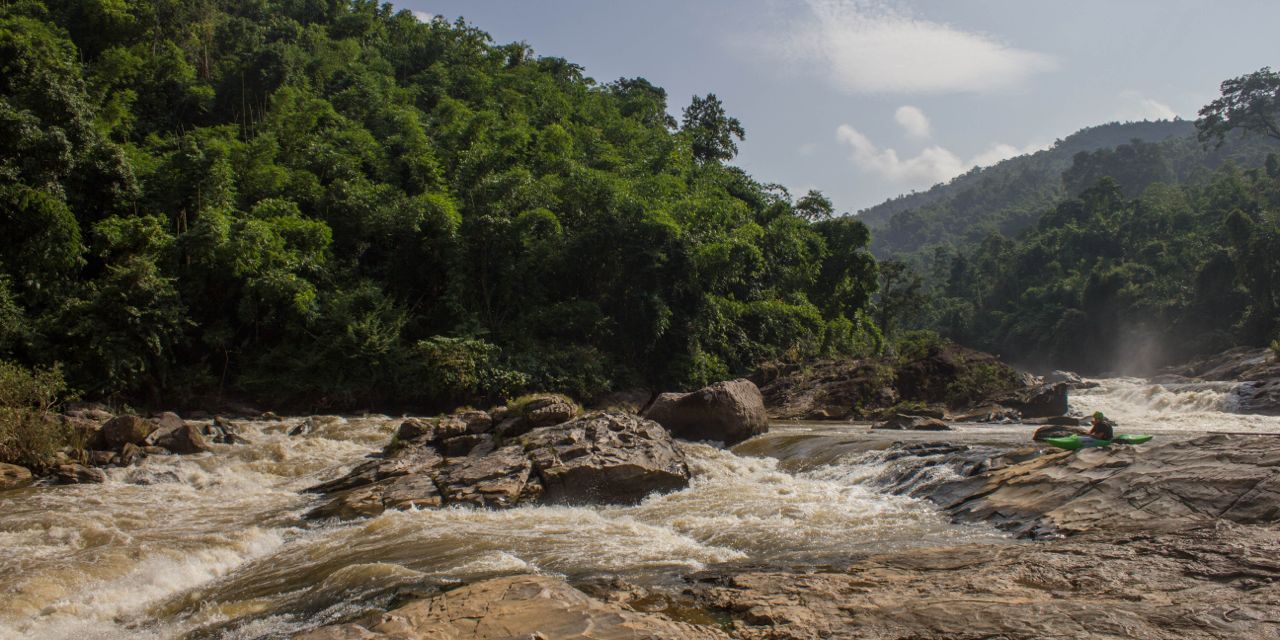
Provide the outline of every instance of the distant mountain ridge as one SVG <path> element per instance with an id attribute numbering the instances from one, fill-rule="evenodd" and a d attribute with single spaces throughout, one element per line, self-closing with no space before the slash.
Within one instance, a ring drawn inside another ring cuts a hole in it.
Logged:
<path id="1" fill-rule="evenodd" d="M 994 231 L 1011 237 L 1036 222 L 1042 213 L 1070 194 L 1064 183 L 1064 172 L 1074 183 L 1092 178 L 1096 172 L 1133 173 L 1127 176 L 1114 175 L 1132 196 L 1154 181 L 1186 182 L 1229 161 L 1247 167 L 1260 165 L 1268 152 L 1280 151 L 1280 145 L 1260 138 L 1232 139 L 1220 148 L 1207 148 L 1197 140 L 1194 122 L 1180 119 L 1106 124 L 1084 129 L 1058 141 L 1048 149 L 1006 160 L 989 167 L 975 169 L 926 191 L 903 195 L 858 212 L 857 217 L 873 230 L 872 251 L 880 258 L 911 253 L 937 244 L 957 246 L 974 245 Z M 1123 147 L 1124 154 L 1111 153 Z M 1147 172 L 1129 171 L 1141 167 Z"/>

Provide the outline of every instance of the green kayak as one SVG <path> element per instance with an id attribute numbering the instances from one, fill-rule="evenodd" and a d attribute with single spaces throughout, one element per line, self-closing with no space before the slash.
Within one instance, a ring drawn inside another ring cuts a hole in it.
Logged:
<path id="1" fill-rule="evenodd" d="M 1149 441 L 1154 437 L 1150 435 L 1126 434 L 1117 434 L 1113 440 L 1102 440 L 1086 436 L 1076 435 L 1046 438 L 1043 441 L 1049 444 L 1063 449 L 1072 450 L 1095 447 L 1105 447 L 1114 444 L 1120 444 L 1131 445 L 1144 443 Z"/>

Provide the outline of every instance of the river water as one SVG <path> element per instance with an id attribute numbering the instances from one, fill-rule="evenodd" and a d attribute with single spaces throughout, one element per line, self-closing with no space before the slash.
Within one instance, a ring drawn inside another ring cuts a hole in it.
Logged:
<path id="1" fill-rule="evenodd" d="M 491 576 L 536 572 L 582 580 L 617 576 L 639 584 L 676 584 L 682 574 L 717 564 L 818 565 L 878 551 L 969 541 L 1012 543 L 991 528 L 952 525 L 927 502 L 885 491 L 885 477 L 904 477 L 885 456 L 886 436 L 868 435 L 866 425 L 788 424 L 730 451 L 702 444 L 682 444 L 696 475 L 690 488 L 625 507 L 526 507 L 503 511 L 456 509 L 393 512 L 353 523 L 307 522 L 300 517 L 321 499 L 300 490 L 339 475 L 387 442 L 400 420 L 382 416 L 325 419 L 307 435 L 286 435 L 299 421 L 240 423 L 249 445 L 218 445 L 207 455 L 150 457 L 137 467 L 110 470 L 106 484 L 31 488 L 0 493 L 0 638 L 62 639 L 219 638 L 271 638 L 354 616 L 437 587 Z M 1073 410 L 1103 410 L 1121 422 L 1121 431 L 1162 433 L 1175 438 L 1203 430 L 1280 432 L 1280 419 L 1229 414 L 1230 385 L 1163 387 L 1135 379 L 1115 379 L 1073 396 Z M 1004 447 L 1027 441 L 1028 426 L 984 424 L 942 434 L 893 434 L 898 439 Z M 912 482 L 943 480 L 951 469 L 943 465 L 910 471 L 939 477 L 908 479 Z"/>

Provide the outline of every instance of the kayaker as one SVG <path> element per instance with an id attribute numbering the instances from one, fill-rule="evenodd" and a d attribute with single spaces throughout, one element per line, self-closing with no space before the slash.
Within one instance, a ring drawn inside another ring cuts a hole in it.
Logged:
<path id="1" fill-rule="evenodd" d="M 1116 425 L 1110 420 L 1100 411 L 1093 413 L 1091 424 L 1092 427 L 1087 436 L 1097 439 L 1111 441 L 1114 437 L 1113 427 Z"/>

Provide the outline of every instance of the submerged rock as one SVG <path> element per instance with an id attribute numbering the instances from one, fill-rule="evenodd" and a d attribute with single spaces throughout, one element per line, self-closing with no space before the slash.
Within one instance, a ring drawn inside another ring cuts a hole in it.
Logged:
<path id="1" fill-rule="evenodd" d="M 883 430 L 943 431 L 953 430 L 944 420 L 933 417 L 899 413 L 880 423 L 875 424 L 872 428 Z"/>
<path id="2" fill-rule="evenodd" d="M 729 381 L 719 382 L 690 393 L 665 393 L 660 395 L 645 412 L 644 417 L 660 424 L 678 437 L 690 440 L 710 440 L 732 445 L 768 431 L 768 417 L 761 392 L 755 384 L 745 378 Z"/>
<path id="3" fill-rule="evenodd" d="M 596 412 L 562 424 L 538 428 L 512 440 L 482 432 L 492 423 L 471 412 L 430 419 L 410 418 L 401 424 L 392 443 L 384 451 L 382 457 L 359 465 L 343 477 L 313 487 L 307 491 L 332 495 L 331 501 L 312 511 L 308 516 L 350 518 L 376 515 L 387 509 L 457 505 L 498 508 L 541 502 L 589 502 L 632 503 L 653 492 L 684 488 L 691 477 L 684 457 L 665 430 L 654 422 L 619 412 Z"/>
<path id="4" fill-rule="evenodd" d="M 620 640 L 642 639 L 683 640 L 727 640 L 727 636 L 716 629 L 674 621 L 660 614 L 642 613 L 590 597 L 557 578 L 525 575 L 486 580 L 406 605 L 381 615 L 364 625 L 348 624 L 326 627 L 293 636 L 294 640 Z"/>

